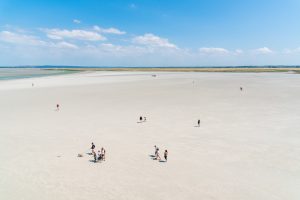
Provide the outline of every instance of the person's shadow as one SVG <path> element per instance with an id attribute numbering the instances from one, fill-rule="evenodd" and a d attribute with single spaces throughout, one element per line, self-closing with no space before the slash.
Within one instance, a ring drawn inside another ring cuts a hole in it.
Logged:
<path id="1" fill-rule="evenodd" d="M 150 154 L 149 157 L 153 160 L 157 160 L 156 156 L 152 154 Z"/>

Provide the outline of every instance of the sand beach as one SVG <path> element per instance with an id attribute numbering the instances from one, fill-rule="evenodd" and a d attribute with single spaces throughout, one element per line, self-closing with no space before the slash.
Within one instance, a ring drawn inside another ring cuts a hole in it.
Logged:
<path id="1" fill-rule="evenodd" d="M 93 71 L 47 77 L 0 81 L 0 200 L 32 200 L 36 199 L 51 200 L 76 200 L 91 199 L 122 200 L 128 199 L 201 200 L 299 200 L 300 193 L 300 74 L 275 72 L 271 73 L 173 72 L 143 72 Z M 98 151 L 103 146 L 106 150 L 106 161 L 94 163 L 90 148 L 93 141 Z M 163 163 L 151 158 L 154 153 L 154 145 L 159 146 L 161 158 L 165 149 L 169 152 L 168 161 Z M 139 116 L 147 116 L 147 122 L 139 123 Z M 197 127 L 197 119 L 201 119 L 201 126 Z M 60 104 L 60 110 L 56 111 L 56 104 Z"/>

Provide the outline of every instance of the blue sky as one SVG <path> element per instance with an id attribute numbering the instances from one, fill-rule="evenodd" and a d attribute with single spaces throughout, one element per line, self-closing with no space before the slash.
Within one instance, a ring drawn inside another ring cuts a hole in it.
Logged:
<path id="1" fill-rule="evenodd" d="M 180 0 L 138 0 L 134 1 L 122 0 L 30 0 L 23 1 L 11 0 L 0 0 L 0 66 L 11 65 L 75 65 L 110 66 L 196 66 L 249 65 L 295 65 L 300 64 L 300 1 L 296 0 Z"/>

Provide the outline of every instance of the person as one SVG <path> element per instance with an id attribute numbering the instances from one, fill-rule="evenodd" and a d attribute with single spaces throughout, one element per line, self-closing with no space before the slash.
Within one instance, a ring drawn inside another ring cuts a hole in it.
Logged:
<path id="1" fill-rule="evenodd" d="M 169 151 L 165 150 L 164 155 L 165 161 L 167 161 L 168 152 Z"/>
<path id="2" fill-rule="evenodd" d="M 90 144 L 92 145 L 91 148 L 93 151 L 95 148 L 95 146 L 93 142 Z"/>
<path id="3" fill-rule="evenodd" d="M 101 153 L 99 149 L 98 152 L 98 160 L 101 161 L 102 159 L 103 158 Z"/>
<path id="4" fill-rule="evenodd" d="M 58 111 L 60 106 L 59 105 L 58 103 L 56 106 L 57 107 L 57 111 Z"/>
<path id="5" fill-rule="evenodd" d="M 93 153 L 94 159 L 95 164 L 97 161 L 97 156 L 95 151 L 93 150 L 92 149 Z"/>
<path id="6" fill-rule="evenodd" d="M 144 122 L 146 122 L 146 117 L 144 117 Z"/>
<path id="7" fill-rule="evenodd" d="M 197 121 L 198 124 L 198 127 L 200 127 L 200 119 L 198 119 L 198 123 Z"/>
<path id="8" fill-rule="evenodd" d="M 155 154 L 154 154 L 156 158 L 157 156 L 157 154 L 159 150 L 159 149 L 155 144 L 154 149 L 155 147 Z"/>
<path id="9" fill-rule="evenodd" d="M 95 146 L 93 142 L 92 143 L 91 145 L 93 146 L 91 146 L 92 154 L 94 154 Z"/>
<path id="10" fill-rule="evenodd" d="M 242 89 L 244 88 L 240 87 L 240 91 L 244 90 Z"/>
<path id="11" fill-rule="evenodd" d="M 105 156 L 106 152 L 104 148 L 102 146 L 101 150 L 102 160 L 105 161 Z"/>
<path id="12" fill-rule="evenodd" d="M 159 153 L 159 149 L 156 154 L 156 160 L 160 160 L 159 161 L 161 160 Z"/>
<path id="13" fill-rule="evenodd" d="M 155 159 L 156 159 L 160 160 L 159 151 L 159 149 L 156 145 L 155 148 Z"/>
<path id="14" fill-rule="evenodd" d="M 143 118 L 141 115 L 139 119 L 140 119 L 140 122 L 142 122 Z"/>

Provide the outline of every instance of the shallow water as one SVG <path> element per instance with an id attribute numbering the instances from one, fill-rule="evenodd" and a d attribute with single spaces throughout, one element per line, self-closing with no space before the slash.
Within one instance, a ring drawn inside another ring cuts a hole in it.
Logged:
<path id="1" fill-rule="evenodd" d="M 73 72 L 62 70 L 50 70 L 35 68 L 0 68 L 0 80 L 22 79 L 25 78 L 39 77 L 46 76 L 57 75 L 71 73 Z"/>

